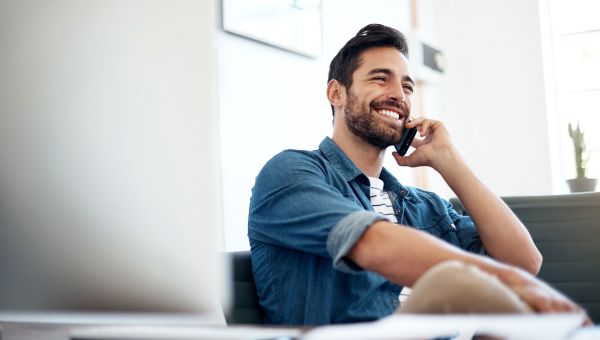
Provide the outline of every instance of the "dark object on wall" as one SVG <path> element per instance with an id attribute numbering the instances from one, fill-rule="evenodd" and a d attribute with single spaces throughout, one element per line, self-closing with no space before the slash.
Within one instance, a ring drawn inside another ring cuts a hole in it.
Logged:
<path id="1" fill-rule="evenodd" d="M 444 72 L 444 60 L 443 53 L 439 50 L 435 48 L 424 43 L 422 43 L 423 57 L 423 64 L 429 68 L 435 71 L 442 73 Z"/>
<path id="2" fill-rule="evenodd" d="M 504 201 L 520 219 L 527 228 L 543 256 L 544 261 L 538 277 L 564 293 L 584 307 L 595 322 L 600 322 L 600 193 L 583 193 L 579 194 L 540 196 L 502 197 Z M 466 213 L 458 199 L 454 198 L 450 200 L 459 213 Z"/>

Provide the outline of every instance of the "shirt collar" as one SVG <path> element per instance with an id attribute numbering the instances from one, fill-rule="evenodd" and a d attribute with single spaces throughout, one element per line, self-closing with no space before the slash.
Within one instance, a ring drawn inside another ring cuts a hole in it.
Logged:
<path id="1" fill-rule="evenodd" d="M 364 175 L 348 157 L 330 137 L 325 137 L 323 141 L 319 144 L 319 149 L 325 157 L 338 171 L 342 175 L 346 181 L 350 181 L 354 179 L 360 175 Z"/>
<path id="2" fill-rule="evenodd" d="M 331 164 L 344 178 L 348 182 L 352 180 L 361 175 L 366 176 L 348 157 L 332 139 L 328 137 L 325 137 L 319 146 L 319 149 Z"/>
<path id="3" fill-rule="evenodd" d="M 348 157 L 330 137 L 325 137 L 319 146 L 319 149 L 325 157 L 338 171 L 344 178 L 347 182 L 353 180 L 360 175 L 366 176 Z M 397 180 L 387 169 L 383 168 L 379 178 L 384 182 L 386 190 L 397 190 L 406 194 L 408 193 L 405 187 L 397 181 Z"/>
<path id="4" fill-rule="evenodd" d="M 399 192 L 402 198 L 406 197 L 409 193 L 406 187 L 399 182 L 388 170 L 382 167 L 382 171 L 380 175 L 380 179 L 384 182 L 384 188 L 388 191 Z"/>

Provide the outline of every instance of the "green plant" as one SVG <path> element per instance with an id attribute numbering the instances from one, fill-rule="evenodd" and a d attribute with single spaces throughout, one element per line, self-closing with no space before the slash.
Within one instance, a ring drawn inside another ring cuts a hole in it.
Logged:
<path id="1" fill-rule="evenodd" d="M 573 143 L 575 154 L 575 161 L 577 176 L 577 178 L 586 178 L 586 164 L 589 157 L 586 153 L 586 147 L 584 138 L 584 134 L 581 130 L 578 121 L 576 129 L 573 128 L 570 122 L 568 126 L 569 131 L 569 135 Z"/>

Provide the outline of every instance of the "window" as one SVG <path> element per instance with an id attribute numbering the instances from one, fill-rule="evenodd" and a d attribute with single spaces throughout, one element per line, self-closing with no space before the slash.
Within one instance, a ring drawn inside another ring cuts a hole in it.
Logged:
<path id="1" fill-rule="evenodd" d="M 600 11 L 600 1 L 594 0 L 549 0 L 548 5 L 550 21 L 552 64 L 556 102 L 556 112 L 558 119 L 561 161 L 561 172 L 565 179 L 575 177 L 575 169 L 572 143 L 568 136 L 568 123 L 579 124 L 584 132 L 589 158 L 587 169 L 587 177 L 600 178 L 600 21 L 597 16 Z"/>

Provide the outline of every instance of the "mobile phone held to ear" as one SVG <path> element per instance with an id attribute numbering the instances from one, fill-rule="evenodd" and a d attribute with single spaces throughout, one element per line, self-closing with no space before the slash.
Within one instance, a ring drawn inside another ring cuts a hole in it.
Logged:
<path id="1" fill-rule="evenodd" d="M 417 132 L 417 127 L 412 128 L 408 128 L 404 127 L 403 133 L 400 142 L 394 146 L 400 156 L 404 156 L 408 150 Z"/>

